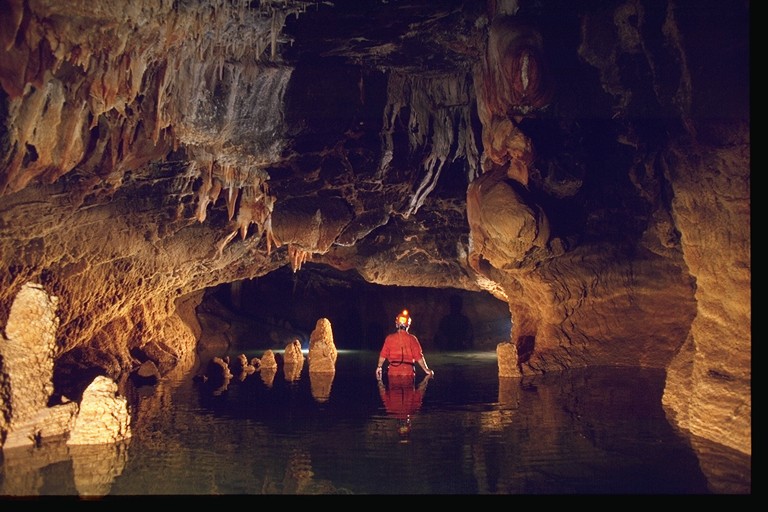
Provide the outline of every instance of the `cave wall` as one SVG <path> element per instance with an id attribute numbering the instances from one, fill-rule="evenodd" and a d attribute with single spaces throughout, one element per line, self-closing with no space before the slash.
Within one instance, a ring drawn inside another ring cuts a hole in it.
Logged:
<path id="1" fill-rule="evenodd" d="M 59 389 L 86 385 L 72 381 L 104 373 L 118 381 L 145 360 L 155 361 L 164 374 L 192 367 L 199 328 L 188 316 L 206 288 L 265 275 L 286 266 L 296 273 L 309 261 L 344 271 L 354 269 L 369 283 L 486 292 L 507 305 L 513 322 L 499 374 L 507 378 L 591 365 L 641 365 L 669 370 L 664 400 L 677 424 L 694 434 L 751 454 L 751 311 L 748 2 L 519 2 L 394 6 L 341 2 L 325 10 L 311 2 L 261 2 L 258 8 L 226 1 L 134 2 L 119 11 L 99 2 L 1 1 L 0 56 L 0 326 L 7 343 L 13 303 L 25 285 L 40 287 L 58 300 L 54 379 Z M 333 73 L 321 75 L 316 58 L 331 55 Z M 8 367 L 0 360 L 0 381 L 6 389 Z M 342 13 L 344 30 L 328 36 Z"/>
<path id="2" fill-rule="evenodd" d="M 681 228 L 686 263 L 697 284 L 695 293 L 697 312 L 685 343 L 668 369 L 668 382 L 662 402 L 673 410 L 680 425 L 703 438 L 704 432 L 714 428 L 733 437 L 728 446 L 751 447 L 751 396 L 745 399 L 744 388 L 751 389 L 751 240 L 749 231 L 744 229 L 750 222 L 750 188 L 748 168 L 750 159 L 747 150 L 749 138 L 748 127 L 742 124 L 722 123 L 701 134 L 701 138 L 718 140 L 693 158 L 690 153 L 677 151 L 671 154 L 668 172 L 676 173 L 673 209 L 676 224 Z M 701 178 L 711 174 L 702 170 L 702 166 L 721 170 L 706 180 Z M 706 248 L 719 247 L 718 256 Z"/>

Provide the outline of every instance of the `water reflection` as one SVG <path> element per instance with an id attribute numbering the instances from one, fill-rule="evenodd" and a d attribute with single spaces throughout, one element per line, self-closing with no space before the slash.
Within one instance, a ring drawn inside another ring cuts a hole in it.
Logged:
<path id="1" fill-rule="evenodd" d="M 326 402 L 330 399 L 332 386 L 335 376 L 335 372 L 309 372 L 309 376 L 311 384 L 311 393 L 313 398 L 318 402 L 322 403 Z"/>
<path id="2" fill-rule="evenodd" d="M 293 364 L 284 364 L 284 377 L 287 382 L 296 382 L 300 379 L 303 367 L 303 364 L 291 363 Z"/>
<path id="3" fill-rule="evenodd" d="M 590 369 L 526 379 L 498 378 L 494 354 L 466 353 L 433 354 L 430 362 L 440 377 L 429 381 L 429 390 L 407 386 L 386 399 L 370 372 L 379 354 L 372 352 L 340 352 L 335 374 L 320 386 L 306 366 L 297 380 L 268 378 L 260 371 L 240 381 L 234 378 L 222 393 L 190 376 L 136 391 L 130 398 L 133 434 L 130 444 L 120 447 L 68 447 L 61 443 L 6 451 L 0 466 L 0 496 L 73 495 L 318 494 L 751 494 L 751 457 L 685 437 L 670 425 L 660 403 L 665 373 L 656 370 Z M 402 443 L 396 422 L 405 414 L 410 421 L 407 443 Z"/>
<path id="4" fill-rule="evenodd" d="M 76 495 L 83 497 L 96 498 L 108 495 L 116 478 L 122 474 L 128 459 L 128 441 L 114 444 L 90 445 L 66 445 L 64 440 L 57 440 L 40 447 L 20 447 L 4 451 L 2 462 L 3 476 L 0 495 L 5 496 Z M 67 477 L 59 476 L 63 467 Z"/>
<path id="5" fill-rule="evenodd" d="M 397 420 L 397 429 L 401 442 L 408 442 L 411 429 L 411 418 L 421 407 L 428 383 L 433 377 L 428 373 L 417 386 L 415 382 L 415 376 L 388 376 L 378 382 L 379 393 L 386 411 Z"/>
<path id="6" fill-rule="evenodd" d="M 272 388 L 274 384 L 275 377 L 277 373 L 277 368 L 262 368 L 259 373 L 262 381 L 267 388 Z"/>

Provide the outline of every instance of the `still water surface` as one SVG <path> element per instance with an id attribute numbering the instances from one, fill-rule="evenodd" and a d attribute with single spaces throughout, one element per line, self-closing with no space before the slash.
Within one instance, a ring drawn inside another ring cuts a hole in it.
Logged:
<path id="1" fill-rule="evenodd" d="M 436 375 L 422 390 L 394 389 L 382 396 L 374 375 L 377 353 L 368 351 L 340 351 L 335 374 L 320 379 L 305 366 L 297 379 L 279 367 L 275 375 L 255 373 L 220 390 L 187 378 L 140 389 L 134 411 L 134 431 L 129 443 L 119 447 L 15 449 L 4 456 L 0 470 L 0 496 L 110 496 L 267 494 L 750 494 L 751 490 L 751 458 L 730 457 L 728 467 L 718 472 L 718 482 L 709 481 L 690 442 L 670 424 L 660 404 L 665 374 L 658 370 L 604 368 L 572 371 L 559 375 L 520 379 L 499 379 L 495 353 L 444 353 L 427 355 Z"/>

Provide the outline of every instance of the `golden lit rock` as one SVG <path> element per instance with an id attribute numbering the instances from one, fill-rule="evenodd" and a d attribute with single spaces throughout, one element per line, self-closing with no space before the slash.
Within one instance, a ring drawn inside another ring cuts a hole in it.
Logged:
<path id="1" fill-rule="evenodd" d="M 313 398 L 319 403 L 324 403 L 329 400 L 335 375 L 335 372 L 319 371 L 310 371 L 309 375 L 311 392 Z"/>
<path id="2" fill-rule="evenodd" d="M 87 445 L 112 444 L 124 441 L 131 437 L 130 416 L 126 399 L 118 396 L 116 383 L 105 377 L 99 375 L 85 390 L 67 442 L 68 445 Z"/>
<path id="3" fill-rule="evenodd" d="M 276 358 L 274 351 L 270 350 L 266 350 L 260 359 L 260 369 L 276 369 L 278 366 Z"/>
<path id="4" fill-rule="evenodd" d="M 338 354 L 334 341 L 331 323 L 327 318 L 321 318 L 317 320 L 315 327 L 310 336 L 309 350 L 308 355 L 310 374 L 315 373 L 334 373 L 336 370 L 336 362 Z"/>
<path id="5" fill-rule="evenodd" d="M 6 337 L 0 335 L 0 413 L 0 437 L 4 438 L 3 447 L 33 446 L 48 438 L 67 435 L 73 426 L 78 409 L 77 403 L 68 402 L 58 405 L 48 406 L 53 393 L 53 373 L 56 350 L 55 334 L 59 321 L 56 311 L 59 298 L 50 296 L 37 284 L 29 283 L 23 286 L 12 305 L 5 331 Z"/>
<path id="6" fill-rule="evenodd" d="M 284 354 L 284 372 L 285 380 L 289 382 L 299 381 L 305 360 L 300 341 L 295 339 L 285 347 Z"/>

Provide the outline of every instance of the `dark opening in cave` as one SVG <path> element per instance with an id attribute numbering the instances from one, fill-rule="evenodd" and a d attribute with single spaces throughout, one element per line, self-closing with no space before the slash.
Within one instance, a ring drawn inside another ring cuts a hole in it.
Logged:
<path id="1" fill-rule="evenodd" d="M 378 350 L 386 334 L 393 329 L 395 315 L 404 308 L 410 310 L 414 320 L 410 331 L 418 337 L 426 351 L 466 349 L 485 351 L 494 351 L 498 343 L 509 340 L 512 322 L 507 304 L 487 292 L 403 286 L 386 286 L 365 282 L 356 271 L 342 272 L 323 265 L 308 263 L 294 274 L 289 265 L 258 278 L 219 285 L 208 290 L 197 314 L 226 320 L 227 337 L 233 350 L 264 349 L 282 350 L 296 337 L 307 349 L 310 335 L 318 319 L 325 318 L 331 321 L 336 346 L 341 349 Z M 461 327 L 463 318 L 469 327 Z"/>

